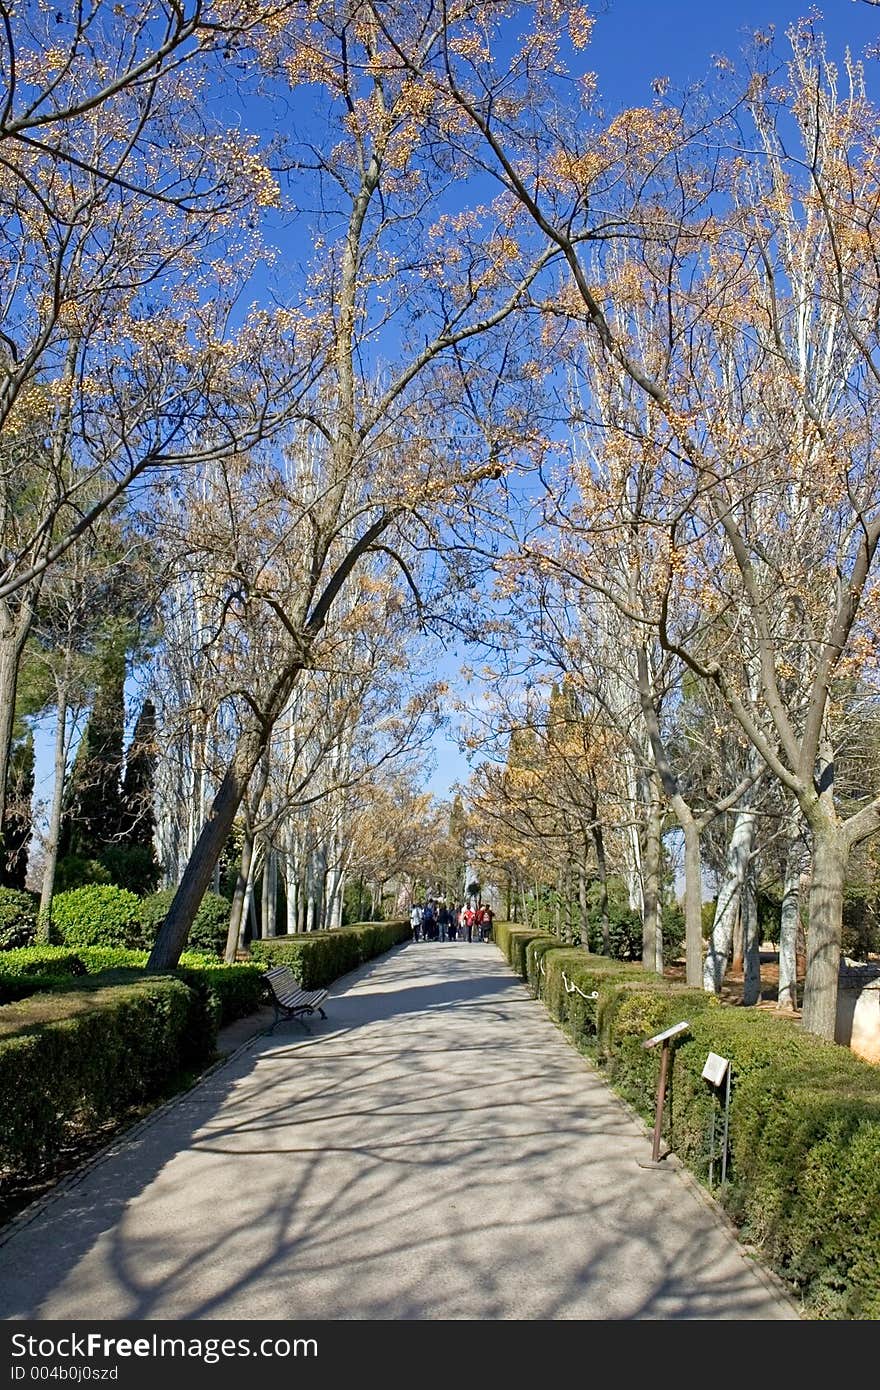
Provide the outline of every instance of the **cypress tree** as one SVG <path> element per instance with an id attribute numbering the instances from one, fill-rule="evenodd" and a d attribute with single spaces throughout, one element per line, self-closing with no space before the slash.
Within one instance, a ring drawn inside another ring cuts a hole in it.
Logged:
<path id="1" fill-rule="evenodd" d="M 125 650 L 112 649 L 105 657 L 91 712 L 76 754 L 68 788 L 61 840 L 64 854 L 72 853 L 87 859 L 97 858 L 107 846 L 120 843 L 124 837 L 126 828 L 121 782 L 123 755 Z"/>
<path id="2" fill-rule="evenodd" d="M 9 769 L 6 804 L 2 830 L 3 852 L 0 868 L 0 882 L 6 887 L 25 890 L 30 839 L 32 831 L 32 799 L 34 787 L 34 745 L 32 732 L 28 731 L 27 735 L 13 749 Z"/>
<path id="3" fill-rule="evenodd" d="M 152 848 L 155 830 L 154 799 L 154 775 L 156 763 L 156 711 L 152 702 L 147 698 L 142 706 L 128 751 L 122 793 L 125 821 L 125 838 L 127 843 Z"/>

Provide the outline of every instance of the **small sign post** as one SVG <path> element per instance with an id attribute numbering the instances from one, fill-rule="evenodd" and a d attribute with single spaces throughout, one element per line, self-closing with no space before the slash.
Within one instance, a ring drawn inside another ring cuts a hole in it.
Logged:
<path id="1" fill-rule="evenodd" d="M 671 1039 L 689 1029 L 689 1023 L 683 1020 L 644 1042 L 642 1046 L 647 1050 L 653 1049 L 656 1045 L 661 1045 L 661 1059 L 656 1098 L 656 1107 L 651 1164 L 642 1166 L 657 1166 L 660 1160 L 660 1146 L 663 1110 L 668 1077 L 670 1044 Z"/>
<path id="2" fill-rule="evenodd" d="M 732 1069 L 729 1060 L 710 1051 L 701 1075 L 717 1092 L 724 1083 L 725 1089 L 723 1141 L 722 1146 L 721 1185 L 726 1182 L 731 1084 Z M 710 1138 L 709 1186 L 711 1191 L 714 1184 L 715 1143 L 715 1110 L 713 1101 Z"/>

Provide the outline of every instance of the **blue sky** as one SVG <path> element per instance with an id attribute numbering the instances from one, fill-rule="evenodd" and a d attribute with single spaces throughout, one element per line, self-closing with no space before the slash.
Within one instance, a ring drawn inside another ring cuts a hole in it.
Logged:
<path id="1" fill-rule="evenodd" d="M 784 50 L 784 29 L 811 10 L 807 3 L 776 3 L 770 0 L 647 0 L 597 0 L 598 15 L 590 47 L 580 56 L 584 69 L 596 72 L 603 106 L 609 116 L 625 106 L 651 103 L 654 96 L 651 84 L 655 78 L 667 78 L 674 90 L 700 80 L 711 70 L 714 55 L 722 53 L 735 61 L 751 32 L 775 27 L 780 51 Z M 834 0 L 818 10 L 817 26 L 826 36 L 831 57 L 841 60 L 847 45 L 858 55 L 871 45 L 880 47 L 880 8 L 855 0 Z M 445 798 L 453 781 L 466 780 L 470 768 L 459 750 L 454 730 L 438 732 L 433 741 L 435 766 L 427 785 L 435 795 Z M 38 737 L 37 797 L 49 795 L 49 751 L 44 737 Z M 436 674 L 454 683 L 461 658 L 480 665 L 477 655 L 446 653 Z M 870 85 L 877 86 L 878 59 L 871 60 Z"/>
<path id="2" fill-rule="evenodd" d="M 767 0 L 718 0 L 710 4 L 695 0 L 608 0 L 600 5 L 591 45 L 582 55 L 584 69 L 596 72 L 603 107 L 608 116 L 627 106 L 649 104 L 655 98 L 651 83 L 657 78 L 668 78 L 673 89 L 683 88 L 702 79 L 712 69 L 714 56 L 721 54 L 736 62 L 753 31 L 775 27 L 778 50 L 785 53 L 785 29 L 812 11 L 808 3 L 782 4 Z M 816 27 L 826 35 L 830 57 L 841 62 L 848 46 L 856 57 L 872 46 L 880 47 L 880 8 L 855 0 L 837 0 L 811 12 L 821 15 Z M 426 785 L 437 797 L 446 797 L 452 781 L 468 779 L 469 766 L 459 749 L 452 730 L 439 730 L 432 743 L 436 766 Z M 457 663 L 448 655 L 441 675 L 454 682 Z M 869 84 L 875 87 L 880 71 L 880 59 L 870 59 Z M 473 685 L 467 693 L 476 695 Z"/>
<path id="3" fill-rule="evenodd" d="M 857 54 L 880 40 L 880 9 L 859 0 L 835 0 L 812 11 L 809 3 L 775 3 L 771 0 L 655 0 L 608 0 L 601 5 L 591 44 L 584 56 L 586 66 L 597 73 L 606 111 L 652 100 L 651 81 L 656 77 L 668 77 L 675 88 L 704 77 L 716 53 L 736 60 L 750 32 L 774 27 L 780 40 L 789 25 L 813 11 L 822 16 L 816 27 L 826 35 L 832 56 L 841 58 L 847 45 Z"/>

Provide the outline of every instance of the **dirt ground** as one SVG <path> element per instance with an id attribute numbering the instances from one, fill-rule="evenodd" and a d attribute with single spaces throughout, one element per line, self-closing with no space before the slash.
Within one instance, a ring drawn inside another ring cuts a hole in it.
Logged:
<path id="1" fill-rule="evenodd" d="M 766 947 L 760 952 L 761 972 L 761 1001 L 756 1007 L 771 1008 L 775 1010 L 778 996 L 779 962 L 778 953 Z M 732 966 L 728 971 L 722 984 L 721 997 L 725 1003 L 742 1006 L 743 972 L 740 964 L 739 968 Z M 686 977 L 684 960 L 664 967 L 664 977 L 684 982 Z M 802 1001 L 803 983 L 803 975 L 798 974 L 798 1002 Z M 800 1017 L 800 1009 L 791 1012 L 793 1017 Z"/>

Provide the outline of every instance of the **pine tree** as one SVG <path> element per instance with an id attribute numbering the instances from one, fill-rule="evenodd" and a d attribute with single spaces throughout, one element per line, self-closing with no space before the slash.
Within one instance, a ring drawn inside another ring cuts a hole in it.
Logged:
<path id="1" fill-rule="evenodd" d="M 120 843 L 125 833 L 125 820 L 121 782 L 123 756 L 125 652 L 114 646 L 105 657 L 91 712 L 77 752 L 69 783 L 61 841 L 63 854 L 75 854 L 87 859 L 97 858 L 107 846 Z"/>
<path id="2" fill-rule="evenodd" d="M 126 843 L 152 848 L 155 830 L 154 799 L 154 775 L 156 763 L 156 710 L 152 702 L 147 698 L 142 706 L 128 751 L 122 790 Z"/>
<path id="3" fill-rule="evenodd" d="M 10 762 L 2 837 L 4 851 L 0 865 L 0 882 L 3 886 L 24 890 L 26 883 L 30 837 L 32 832 L 32 819 L 31 806 L 34 787 L 34 745 L 32 732 L 27 734 L 14 748 Z"/>

